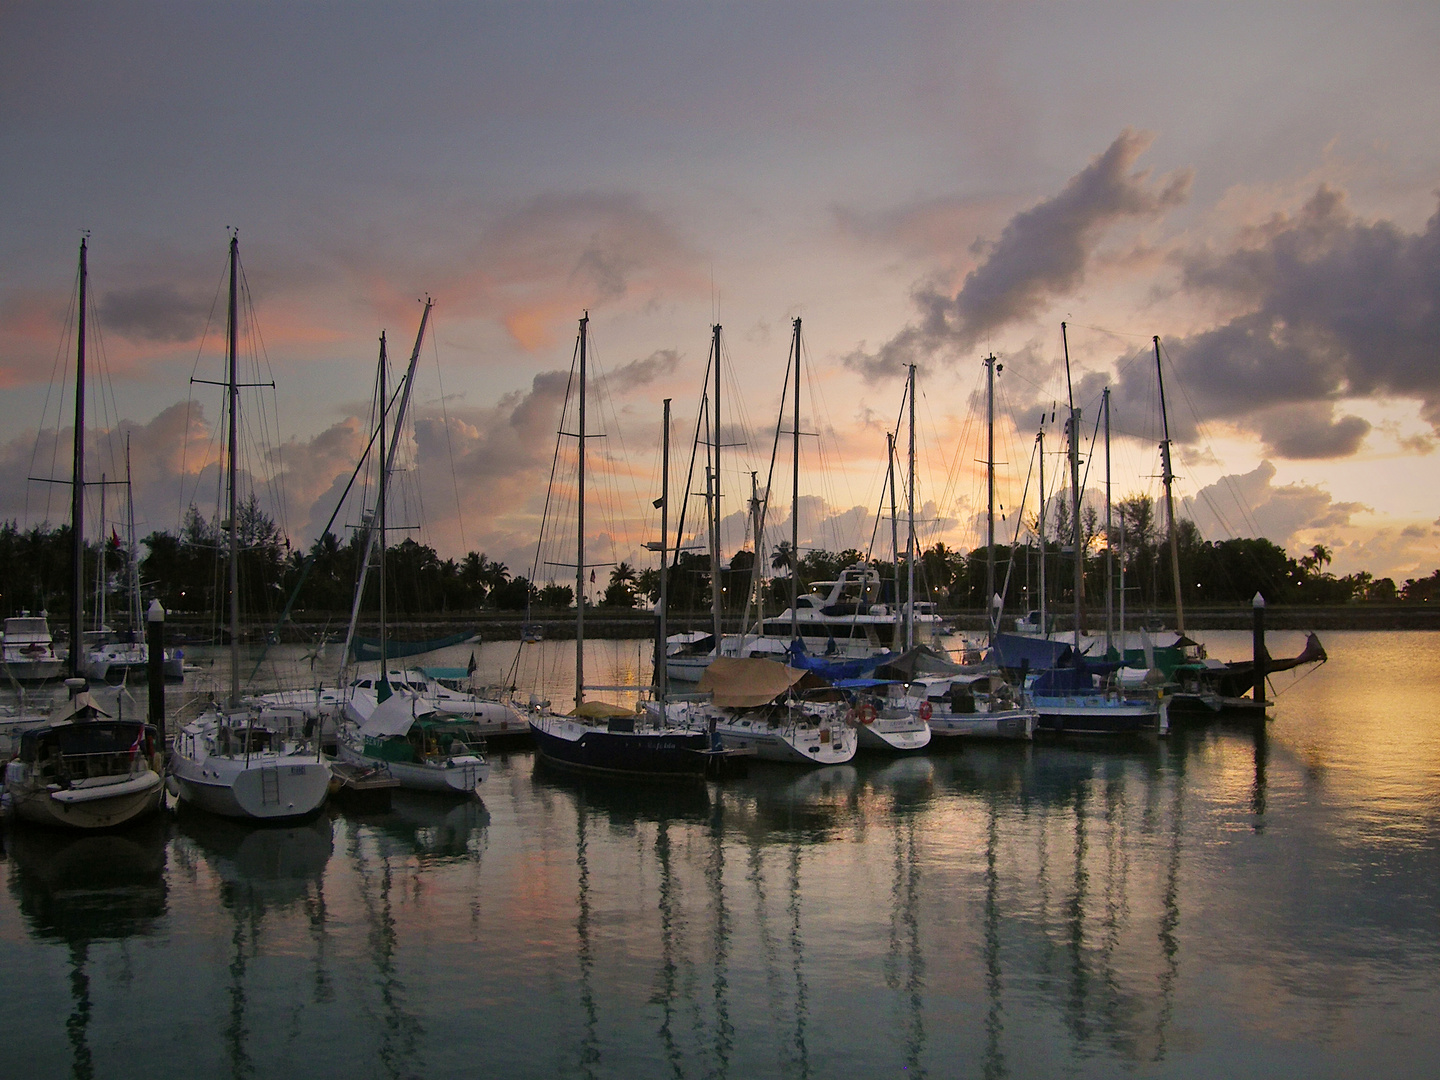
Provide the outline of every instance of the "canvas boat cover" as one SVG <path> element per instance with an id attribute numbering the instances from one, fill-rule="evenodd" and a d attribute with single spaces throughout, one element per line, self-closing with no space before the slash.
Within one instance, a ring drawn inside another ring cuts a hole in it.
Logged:
<path id="1" fill-rule="evenodd" d="M 607 720 L 623 717 L 632 717 L 636 714 L 634 708 L 626 708 L 618 705 L 600 701 L 587 701 L 578 706 L 570 715 L 578 718 L 596 720 Z"/>
<path id="2" fill-rule="evenodd" d="M 811 672 L 827 680 L 839 680 L 858 679 L 877 668 L 898 660 L 901 654 L 889 652 L 869 657 L 838 661 L 809 655 L 801 642 L 795 641 L 786 649 L 790 657 L 789 663 L 791 667 Z"/>
<path id="3" fill-rule="evenodd" d="M 111 718 L 111 714 L 102 709 L 94 697 L 87 691 L 83 691 L 67 702 L 65 711 L 56 720 L 60 721 L 82 719 Z"/>
<path id="4" fill-rule="evenodd" d="M 1031 672 L 1071 665 L 1074 651 L 1071 645 L 1058 640 L 1010 634 L 1000 634 L 995 637 L 992 651 L 994 660 L 1001 668 L 1014 669 L 1027 665 Z"/>
<path id="5" fill-rule="evenodd" d="M 730 708 L 748 708 L 761 706 L 773 701 L 801 680 L 806 673 L 793 667 L 762 658 L 716 657 L 700 677 L 697 689 L 700 693 L 711 693 L 714 705 Z"/>
<path id="6" fill-rule="evenodd" d="M 408 691 L 396 691 L 384 701 L 376 705 L 359 729 L 362 735 L 370 737 L 404 736 L 415 721 L 417 711 L 429 712 L 433 710 L 419 702 L 418 696 Z"/>

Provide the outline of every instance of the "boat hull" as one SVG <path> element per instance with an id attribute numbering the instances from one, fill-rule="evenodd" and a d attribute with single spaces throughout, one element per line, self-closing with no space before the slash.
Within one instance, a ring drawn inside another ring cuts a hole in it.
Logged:
<path id="1" fill-rule="evenodd" d="M 183 802 L 216 815 L 243 820 L 274 821 L 303 818 L 318 811 L 328 793 L 330 770 L 326 763 L 315 759 L 273 754 L 254 755 L 249 759 L 212 756 L 197 760 L 176 753 L 172 758 L 171 773 L 177 795 Z"/>
<path id="2" fill-rule="evenodd" d="M 16 817 L 32 824 L 89 831 L 119 827 L 144 818 L 158 810 L 163 790 L 160 774 L 148 768 L 117 778 L 106 778 L 104 783 L 80 784 L 68 789 L 28 782 L 28 771 L 19 762 L 12 762 L 7 773 L 6 786 Z"/>
<path id="3" fill-rule="evenodd" d="M 402 789 L 464 795 L 477 795 L 479 785 L 488 777 L 490 769 L 489 763 L 480 758 L 472 757 L 447 759 L 444 763 L 426 764 L 390 761 L 368 756 L 349 742 L 341 741 L 337 748 L 337 756 L 342 762 L 363 767 L 385 766 Z"/>
<path id="4" fill-rule="evenodd" d="M 1033 700 L 1038 716 L 1036 731 L 1055 734 L 1115 735 L 1133 734 L 1157 725 L 1159 717 L 1158 705 L 1150 703 L 1098 700 L 1082 695 L 1070 696 L 1035 696 Z"/>
<path id="5" fill-rule="evenodd" d="M 890 718 L 881 717 L 868 724 L 861 723 L 855 728 L 858 750 L 885 753 L 915 753 L 925 750 L 932 741 L 932 732 L 929 724 L 917 718 Z"/>
<path id="6" fill-rule="evenodd" d="M 929 721 L 932 731 L 937 738 L 1032 740 L 1038 721 L 1036 711 L 1024 709 L 1012 709 L 993 712 L 978 712 L 966 714 L 946 714 L 936 711 Z"/>
<path id="7" fill-rule="evenodd" d="M 541 716 L 529 719 L 530 731 L 537 749 L 545 761 L 560 768 L 592 774 L 668 780 L 695 780 L 703 778 L 708 758 L 709 742 L 704 733 L 672 730 L 631 732 L 613 731 L 579 723 L 564 717 Z"/>
<path id="8" fill-rule="evenodd" d="M 717 724 L 717 733 L 725 749 L 751 751 L 760 759 L 782 763 L 814 767 L 849 763 L 857 752 L 857 739 L 842 728 L 828 739 L 822 737 L 820 728 L 794 729 L 758 722 L 750 723 Z"/>

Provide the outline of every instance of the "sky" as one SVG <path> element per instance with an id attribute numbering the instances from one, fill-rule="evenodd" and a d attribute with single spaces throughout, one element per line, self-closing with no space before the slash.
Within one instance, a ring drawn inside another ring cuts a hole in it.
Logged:
<path id="1" fill-rule="evenodd" d="M 662 398 L 673 398 L 673 485 L 683 489 L 713 322 L 722 324 L 722 506 L 727 554 L 744 542 L 751 471 L 765 487 L 794 318 L 802 319 L 801 545 L 888 550 L 888 519 L 877 529 L 889 431 L 909 440 L 900 416 L 906 364 L 917 364 L 916 509 L 920 539 L 966 549 L 984 541 L 984 358 L 995 355 L 1000 540 L 1037 511 L 1036 436 L 1044 416 L 1046 493 L 1062 471 L 1064 407 L 1073 392 L 1086 441 L 1087 499 L 1104 501 L 1100 393 L 1110 387 L 1112 493 L 1158 495 L 1160 416 L 1153 337 L 1159 335 L 1179 500 L 1208 540 L 1264 534 L 1297 554 L 1324 543 L 1335 571 L 1418 578 L 1440 566 L 1440 487 L 1430 482 L 1440 421 L 1440 9 L 1424 4 L 750 3 L 63 4 L 0 4 L 0 195 L 0 517 L 27 526 L 66 520 L 68 495 L 31 477 L 69 477 L 77 246 L 88 230 L 91 345 L 87 480 L 120 476 L 128 435 L 138 535 L 177 528 L 187 505 L 214 514 L 223 430 L 221 379 L 228 230 L 238 229 L 246 297 L 245 371 L 242 410 L 245 476 L 297 545 L 310 543 L 329 518 L 368 438 L 379 334 L 395 366 L 409 358 L 425 296 L 436 301 L 417 372 L 393 519 L 448 558 L 474 549 L 530 574 L 551 471 L 562 482 L 552 510 L 573 505 L 573 439 L 556 448 L 579 318 L 588 310 L 592 371 L 588 558 L 651 565 L 644 543 L 657 538 Z M 789 440 L 777 453 L 766 543 L 790 532 Z M 565 525 L 552 519 L 544 561 L 563 562 Z M 123 489 L 107 487 L 106 522 L 119 520 Z M 360 520 L 353 495 L 336 531 Z"/>

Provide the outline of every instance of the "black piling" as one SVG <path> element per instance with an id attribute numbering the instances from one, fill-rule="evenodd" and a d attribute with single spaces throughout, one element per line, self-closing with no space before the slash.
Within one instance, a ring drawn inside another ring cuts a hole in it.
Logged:
<path id="1" fill-rule="evenodd" d="M 1268 670 L 1268 654 L 1265 643 L 1265 600 L 1258 591 L 1252 600 L 1253 620 L 1252 652 L 1253 658 L 1253 684 L 1252 697 L 1257 703 L 1265 701 L 1266 681 Z"/>
<path id="2" fill-rule="evenodd" d="M 152 600 L 147 612 L 146 635 L 148 652 L 147 665 L 148 689 L 148 721 L 156 727 L 161 746 L 166 745 L 164 685 L 164 630 L 165 608 L 156 600 Z"/>

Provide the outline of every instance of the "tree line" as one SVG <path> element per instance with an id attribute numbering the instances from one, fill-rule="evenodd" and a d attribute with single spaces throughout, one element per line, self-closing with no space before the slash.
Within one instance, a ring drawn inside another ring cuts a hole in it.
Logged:
<path id="1" fill-rule="evenodd" d="M 1329 571 L 1333 553 L 1321 544 L 1296 557 L 1265 538 L 1204 541 L 1192 521 L 1177 521 L 1181 597 L 1187 606 L 1246 604 L 1258 591 L 1270 604 L 1440 603 L 1440 571 L 1400 584 L 1362 572 L 1337 577 Z M 348 612 L 364 550 L 364 533 L 357 532 L 344 542 L 328 531 L 305 553 L 294 548 L 252 498 L 237 513 L 241 610 L 253 616 L 276 615 L 295 592 L 294 612 Z M 576 602 L 572 583 L 534 583 L 481 552 L 442 559 L 432 547 L 408 538 L 386 548 L 386 606 L 396 617 L 487 609 L 564 611 Z M 170 611 L 221 617 L 228 576 L 228 530 L 191 507 L 177 532 L 155 531 L 144 538 L 139 573 L 143 600 L 158 599 Z M 22 528 L 11 520 L 0 525 L 0 605 L 6 613 L 68 610 L 71 585 L 69 525 Z M 1152 499 L 1137 496 L 1118 502 L 1110 537 L 1116 589 L 1123 574 L 1126 602 L 1131 610 L 1174 606 L 1174 588 L 1167 537 Z M 835 580 L 846 567 L 864 562 L 878 569 L 886 602 L 903 597 L 907 568 L 856 550 L 794 552 L 782 541 L 763 568 L 766 609 L 775 611 L 789 603 L 792 577 L 802 593 L 818 582 Z M 983 546 L 964 553 L 937 542 L 917 554 L 917 596 L 951 608 L 985 609 L 987 550 Z M 113 532 L 109 539 L 85 544 L 86 610 L 95 611 L 97 581 L 118 626 L 127 607 L 130 551 Z M 995 544 L 996 581 L 1010 611 L 1039 608 L 1042 545 L 1033 539 L 1025 544 Z M 1046 524 L 1043 556 L 1048 607 L 1060 611 L 1074 604 L 1074 542 L 1068 517 L 1062 511 Z M 593 577 L 598 606 L 624 609 L 659 600 L 660 571 L 623 562 L 609 569 L 603 583 Z M 672 610 L 700 612 L 711 608 L 711 567 L 708 555 L 682 551 L 671 565 L 669 600 Z M 1090 507 L 1082 515 L 1081 545 L 1084 603 L 1103 605 L 1106 569 L 1103 524 Z M 722 607 L 727 614 L 739 614 L 750 594 L 755 555 L 749 548 L 734 552 L 721 569 Z M 373 611 L 378 599 L 378 576 L 371 572 L 366 607 Z"/>

